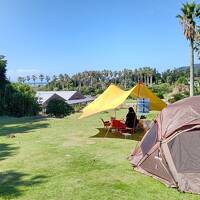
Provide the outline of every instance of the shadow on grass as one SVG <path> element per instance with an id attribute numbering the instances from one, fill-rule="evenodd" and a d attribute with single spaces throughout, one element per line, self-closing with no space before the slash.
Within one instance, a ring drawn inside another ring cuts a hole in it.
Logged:
<path id="1" fill-rule="evenodd" d="M 35 116 L 37 117 L 24 117 L 20 118 L 2 117 L 0 119 L 0 136 L 4 136 L 12 134 L 22 133 L 26 133 L 32 130 L 36 129 L 47 128 L 49 125 L 49 123 L 45 121 L 48 119 L 45 117 L 39 116 Z"/>
<path id="2" fill-rule="evenodd" d="M 0 175 L 0 197 L 2 197 L 6 199 L 10 199 L 15 198 L 22 195 L 24 191 L 33 186 L 44 182 L 44 181 L 47 177 L 42 175 L 38 175 L 33 177 L 29 179 L 27 177 L 31 176 L 28 174 L 23 173 L 14 171 L 7 171 L 5 172 L 1 172 Z"/>
<path id="3" fill-rule="evenodd" d="M 111 138 L 122 139 L 127 139 L 131 140 L 140 141 L 142 138 L 144 134 L 143 133 L 141 129 L 135 130 L 137 131 L 133 134 L 129 136 L 128 136 L 125 138 L 125 136 L 117 132 L 112 132 L 111 130 L 107 131 L 107 129 L 103 128 L 97 128 L 99 132 L 95 135 L 90 137 L 93 138 Z"/>
<path id="4" fill-rule="evenodd" d="M 24 123 L 33 123 L 38 122 L 45 121 L 49 118 L 45 116 L 40 116 L 24 117 L 17 118 L 13 117 L 9 117 L 5 116 L 6 117 L 0 117 L 0 127 L 6 125 L 16 125 Z"/>
<path id="5" fill-rule="evenodd" d="M 8 144 L 0 143 L 0 161 L 6 159 L 7 157 L 15 155 L 15 151 L 19 148 L 18 147 L 14 147 L 10 144 Z"/>
<path id="6" fill-rule="evenodd" d="M 47 128 L 49 125 L 49 123 L 44 123 L 44 122 L 42 123 L 25 123 L 21 125 L 17 125 L 8 127 L 4 126 L 1 128 L 0 129 L 0 136 L 6 136 L 12 134 L 16 134 L 27 133 L 33 130 L 38 129 Z"/>

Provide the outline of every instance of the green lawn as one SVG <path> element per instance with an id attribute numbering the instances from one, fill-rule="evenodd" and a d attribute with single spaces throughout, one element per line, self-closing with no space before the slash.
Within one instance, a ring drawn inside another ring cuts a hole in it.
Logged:
<path id="1" fill-rule="evenodd" d="M 161 183 L 150 177 L 145 176 L 133 170 L 127 159 L 134 146 L 135 146 L 140 135 L 136 134 L 132 139 L 115 138 L 111 134 L 106 139 L 98 128 L 102 127 L 100 117 L 107 118 L 111 113 L 104 113 L 86 119 L 78 120 L 78 113 L 64 119 L 45 119 L 23 118 L 19 119 L 11 118 L 0 118 L 0 199 L 42 200 L 90 200 L 117 200 L 131 200 L 166 199 L 170 200 L 185 199 L 200 199 L 198 195 L 179 193 L 177 190 L 168 188 Z M 125 111 L 118 111 L 117 115 L 121 118 Z M 9 134 L 15 134 L 15 138 L 8 137 Z M 152 119 L 155 114 L 149 115 Z"/>

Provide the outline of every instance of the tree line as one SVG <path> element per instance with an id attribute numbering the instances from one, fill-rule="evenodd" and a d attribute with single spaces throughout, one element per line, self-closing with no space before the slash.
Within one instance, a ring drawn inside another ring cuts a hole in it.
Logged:
<path id="1" fill-rule="evenodd" d="M 142 80 L 147 84 L 149 85 L 155 82 L 155 77 L 159 74 L 155 69 L 148 67 L 143 67 L 145 68 L 134 69 L 136 70 L 126 69 L 119 71 L 104 70 L 100 71 L 86 71 L 79 73 L 76 74 L 70 77 L 68 74 L 53 75 L 51 78 L 50 76 L 41 74 L 37 76 L 38 75 L 34 75 L 23 77 L 18 77 L 18 82 L 23 83 L 30 83 L 30 81 L 36 82 L 37 79 L 41 83 L 45 81 L 48 84 L 51 80 L 51 82 L 58 81 L 67 83 L 68 81 L 68 86 L 69 88 L 71 84 L 75 87 L 83 85 L 83 84 L 87 86 L 91 86 L 96 82 L 101 82 L 103 86 L 103 82 L 122 82 L 122 84 L 126 89 L 128 87 L 130 82 L 132 81 L 137 82 L 138 80 Z"/>
<path id="2" fill-rule="evenodd" d="M 15 117 L 30 116 L 37 115 L 40 109 L 40 107 L 37 101 L 37 99 L 35 95 L 35 91 L 31 87 L 26 84 L 16 83 L 11 83 L 7 80 L 6 73 L 7 60 L 5 60 L 5 57 L 0 55 L 0 115 L 15 116 Z"/>
<path id="3" fill-rule="evenodd" d="M 189 84 L 189 68 L 181 68 L 169 69 L 161 73 L 158 72 L 155 68 L 147 67 L 135 69 L 134 70 L 128 69 L 117 71 L 106 70 L 98 71 L 86 71 L 78 73 L 70 77 L 67 73 L 63 74 L 55 75 L 51 77 L 47 75 L 39 75 L 38 77 L 34 75 L 30 77 L 34 77 L 34 81 L 38 80 L 42 83 L 46 79 L 46 85 L 44 86 L 37 87 L 38 90 L 77 90 L 81 92 L 86 95 L 95 95 L 101 93 L 106 87 L 112 83 L 119 85 L 122 89 L 127 89 L 131 87 L 140 81 L 144 82 L 145 84 L 150 86 L 153 84 L 167 83 L 172 84 L 176 83 L 177 81 L 184 84 Z M 200 76 L 200 68 L 196 68 L 196 77 Z M 30 79 L 25 79 L 22 83 L 28 83 Z"/>
<path id="4" fill-rule="evenodd" d="M 38 75 L 38 76 L 34 74 L 35 75 L 28 75 L 24 77 L 25 76 L 21 76 L 17 77 L 17 81 L 20 83 L 26 83 L 30 84 L 30 81 L 34 81 L 33 82 L 35 86 L 36 81 L 39 80 L 41 84 L 42 83 L 45 81 L 48 83 L 51 79 L 51 77 L 47 75 L 46 76 L 42 74 Z"/>

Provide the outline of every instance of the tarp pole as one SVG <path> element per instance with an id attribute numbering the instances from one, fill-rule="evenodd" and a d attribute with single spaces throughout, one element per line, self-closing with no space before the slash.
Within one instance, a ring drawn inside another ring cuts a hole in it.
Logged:
<path id="1" fill-rule="evenodd" d="M 139 84 L 138 91 L 137 98 L 139 98 L 140 92 L 140 81 L 139 79 Z M 137 112 L 137 102 L 136 104 L 136 114 Z"/>
<path id="2" fill-rule="evenodd" d="M 139 85 L 138 92 L 138 96 L 139 98 L 140 90 L 140 82 L 139 80 Z"/>

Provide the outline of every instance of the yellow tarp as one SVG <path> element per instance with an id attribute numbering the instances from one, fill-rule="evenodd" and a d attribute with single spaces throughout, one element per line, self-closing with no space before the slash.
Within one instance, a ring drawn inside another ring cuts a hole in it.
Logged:
<path id="1" fill-rule="evenodd" d="M 83 109 L 83 112 L 80 118 L 83 118 L 100 112 L 113 109 L 117 107 L 123 103 L 128 97 L 129 96 L 143 98 L 149 98 L 150 100 L 150 109 L 153 110 L 162 110 L 166 105 L 163 101 L 156 96 L 143 84 L 138 84 L 134 87 L 131 89 L 127 91 L 125 91 L 121 89 L 117 86 L 113 84 L 111 84 L 102 94 L 91 103 Z"/>
<path id="2" fill-rule="evenodd" d="M 133 89 L 129 90 L 130 91 L 125 91 L 121 89 L 113 84 L 111 84 L 102 94 L 91 103 L 83 109 L 83 112 L 80 118 L 86 117 L 94 114 L 100 112 L 116 108 L 117 107 L 125 101 L 131 93 Z"/>
<path id="3" fill-rule="evenodd" d="M 150 101 L 150 110 L 155 110 L 160 111 L 167 106 L 165 102 L 164 102 L 159 98 L 149 89 L 148 88 L 148 87 L 141 83 L 139 84 L 137 84 L 133 89 L 132 93 L 129 95 L 132 96 L 134 98 L 148 98 Z"/>

